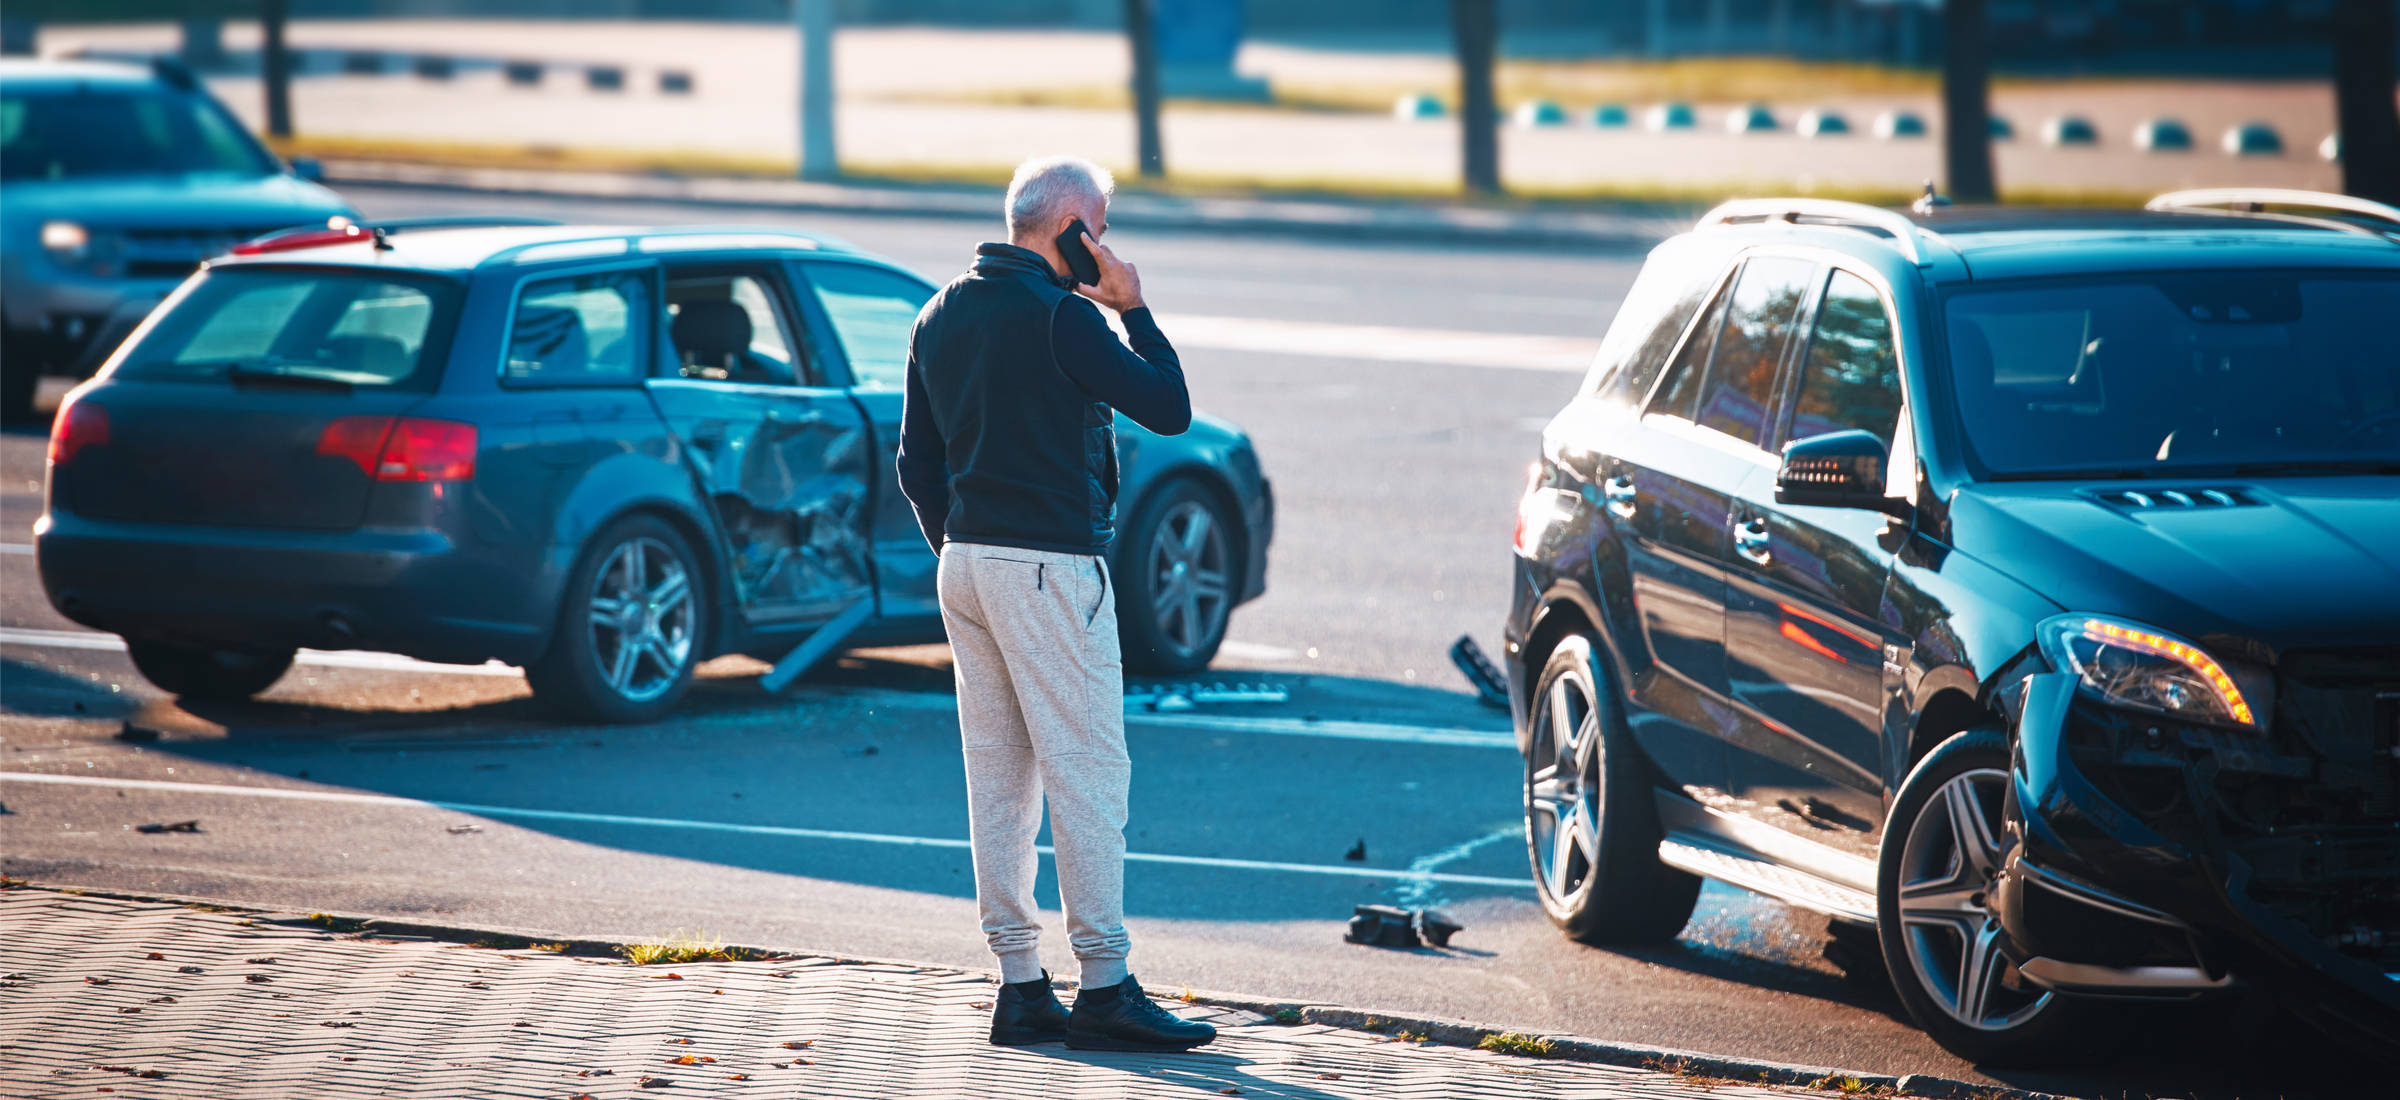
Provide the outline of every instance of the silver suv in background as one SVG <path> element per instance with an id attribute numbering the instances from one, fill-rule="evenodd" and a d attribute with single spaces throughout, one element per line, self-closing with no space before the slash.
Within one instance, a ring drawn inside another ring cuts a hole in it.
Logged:
<path id="1" fill-rule="evenodd" d="M 347 203 L 317 181 L 315 164 L 302 160 L 287 168 L 185 70 L 167 61 L 150 67 L 92 61 L 0 60 L 0 309 L 5 326 L 0 345 L 0 420 L 28 420 L 41 373 L 88 375 L 162 298 L 210 257 L 264 233 L 355 215 Z"/>

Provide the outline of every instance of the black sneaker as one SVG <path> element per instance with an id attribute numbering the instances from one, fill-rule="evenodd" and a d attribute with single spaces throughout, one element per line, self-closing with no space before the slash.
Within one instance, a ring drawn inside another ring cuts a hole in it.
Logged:
<path id="1" fill-rule="evenodd" d="M 1066 1025 L 1065 1042 L 1072 1049 L 1151 1052 L 1179 1052 L 1212 1042 L 1217 1032 L 1211 1025 L 1179 1019 L 1156 1005 L 1131 975 L 1116 987 L 1080 990 Z"/>
<path id="2" fill-rule="evenodd" d="M 994 1001 L 990 1040 L 993 1045 L 1020 1046 L 1063 1041 L 1067 1038 L 1068 1015 L 1053 993 L 1046 970 L 1041 979 L 1002 985 Z"/>

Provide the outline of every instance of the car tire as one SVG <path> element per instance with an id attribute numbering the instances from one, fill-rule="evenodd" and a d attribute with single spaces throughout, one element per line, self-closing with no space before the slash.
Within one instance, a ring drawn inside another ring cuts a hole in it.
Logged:
<path id="1" fill-rule="evenodd" d="M 2003 805 L 2009 781 L 2010 745 L 2006 733 L 1989 729 L 1962 732 L 1941 743 L 1913 769 L 1893 799 L 1879 855 L 1877 898 L 1879 940 L 1894 989 L 1914 1020 L 1941 1046 L 1972 1063 L 1997 1066 L 2072 1065 L 2103 1057 L 2121 1041 L 2128 1012 L 2099 1010 L 2098 1003 L 2019 984 L 2012 964 L 2001 954 L 1998 916 L 1988 908 L 2004 849 Z"/>
<path id="2" fill-rule="evenodd" d="M 291 667 L 297 650 L 289 648 L 260 650 L 200 647 L 128 638 L 127 647 L 133 664 L 146 679 L 163 690 L 182 698 L 224 701 L 247 699 L 268 689 Z"/>
<path id="3" fill-rule="evenodd" d="M 587 542 L 562 591 L 552 638 L 545 654 L 526 669 L 526 678 L 537 699 L 569 718 L 608 723 L 640 723 L 654 720 L 673 710 L 689 687 L 710 625 L 706 578 L 688 541 L 670 525 L 655 516 L 636 514 L 612 522 Z"/>
<path id="4" fill-rule="evenodd" d="M 1657 856 L 1662 834 L 1657 814 L 1652 769 L 1633 744 L 1612 681 L 1592 637 L 1578 633 L 1564 638 L 1547 658 L 1529 705 L 1530 742 L 1525 754 L 1523 801 L 1529 861 L 1539 900 L 1552 921 L 1572 939 L 1589 944 L 1648 944 L 1671 940 L 1687 922 L 1696 904 L 1700 879 L 1662 863 Z"/>
<path id="5" fill-rule="evenodd" d="M 1241 538 L 1237 515 L 1208 487 L 1188 477 L 1163 482 L 1143 499 L 1123 533 L 1115 567 L 1118 586 L 1117 612 L 1124 665 L 1129 672 L 1156 675 L 1184 674 L 1208 667 L 1221 645 L 1242 583 Z"/>

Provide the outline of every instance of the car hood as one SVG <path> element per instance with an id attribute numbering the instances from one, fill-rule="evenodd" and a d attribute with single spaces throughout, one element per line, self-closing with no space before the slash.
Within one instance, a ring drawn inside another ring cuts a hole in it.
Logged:
<path id="1" fill-rule="evenodd" d="M 95 228 L 252 229 L 318 223 L 330 215 L 355 213 L 348 204 L 328 188 L 288 175 L 254 177 L 218 176 L 152 177 L 10 181 L 6 187 L 6 218 L 13 223 L 62 219 L 78 221 Z"/>
<path id="2" fill-rule="evenodd" d="M 2400 643 L 2400 498 L 2387 477 L 2328 477 L 2263 481 L 2140 482 L 2100 487 L 2031 483 L 1987 483 L 1962 489 L 1950 503 L 1950 542 L 2072 611 L 2115 614 L 2211 644 L 2232 644 L 2236 654 L 2265 661 L 2291 647 Z M 2161 495 L 2172 488 L 2204 502 L 2202 490 L 2217 489 L 2240 503 L 2184 506 Z M 2115 496 L 2127 489 L 2154 500 L 2148 508 Z"/>

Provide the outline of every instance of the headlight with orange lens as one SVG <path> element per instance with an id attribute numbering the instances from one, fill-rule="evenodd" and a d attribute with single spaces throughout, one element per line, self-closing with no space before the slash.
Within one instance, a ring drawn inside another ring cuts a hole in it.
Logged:
<path id="1" fill-rule="evenodd" d="M 2271 710 L 2271 680 L 2247 669 L 2229 668 L 2202 648 L 2182 638 L 2135 622 L 2089 614 L 2070 614 L 2049 618 L 2036 627 L 2043 654 L 2060 670 L 2076 672 L 2087 692 L 2109 703 L 2213 725 L 2265 730 Z"/>

